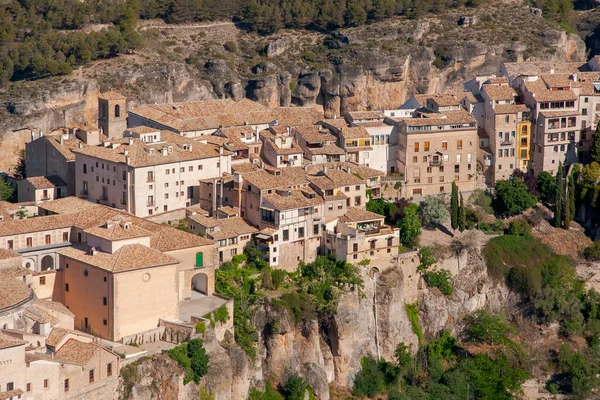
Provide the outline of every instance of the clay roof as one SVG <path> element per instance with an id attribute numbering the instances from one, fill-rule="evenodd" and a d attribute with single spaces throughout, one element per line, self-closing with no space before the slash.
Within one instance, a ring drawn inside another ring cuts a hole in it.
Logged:
<path id="1" fill-rule="evenodd" d="M 22 257 L 21 254 L 20 254 L 13 250 L 7 249 L 0 249 L 0 260 L 8 259 L 13 258 L 18 258 Z"/>
<path id="2" fill-rule="evenodd" d="M 262 168 L 254 171 L 242 173 L 243 179 L 260 189 L 269 189 L 282 188 L 299 185 L 305 185 L 309 182 L 306 177 L 306 171 L 301 167 L 287 167 L 279 170 L 279 175 L 268 172 Z"/>
<path id="3" fill-rule="evenodd" d="M 493 109 L 495 114 L 510 114 L 529 111 L 529 109 L 526 105 L 522 104 L 497 104 L 499 105 L 495 105 Z"/>
<path id="4" fill-rule="evenodd" d="M 74 316 L 74 314 L 65 306 L 61 303 L 49 300 L 38 300 L 33 301 L 34 306 L 45 308 L 50 312 L 54 311 L 68 316 Z"/>
<path id="5" fill-rule="evenodd" d="M 465 93 L 456 93 L 448 92 L 446 93 L 432 94 L 427 97 L 427 100 L 430 100 L 435 103 L 440 107 L 459 106 L 460 99 L 464 97 Z"/>
<path id="6" fill-rule="evenodd" d="M 478 103 L 480 100 L 477 99 L 473 93 L 469 92 L 467 92 L 463 98 L 465 98 L 472 104 L 474 103 Z"/>
<path id="7" fill-rule="evenodd" d="M 127 128 L 126 131 L 138 134 L 144 134 L 155 133 L 160 132 L 160 129 L 144 126 L 137 126 L 139 127 Z"/>
<path id="8" fill-rule="evenodd" d="M 576 73 L 581 70 L 585 70 L 587 69 L 586 65 L 579 62 L 507 62 L 503 64 L 508 75 L 511 76 L 533 76 L 552 73 L 569 73 L 571 74 Z"/>
<path id="9" fill-rule="evenodd" d="M 340 155 L 345 154 L 344 150 L 334 144 L 328 144 L 321 147 L 311 148 L 306 148 L 305 151 L 308 157 L 312 157 L 312 155 Z"/>
<path id="10" fill-rule="evenodd" d="M 507 85 L 485 84 L 482 87 L 482 89 L 490 100 L 513 100 L 517 96 L 517 92 L 511 87 Z"/>
<path id="11" fill-rule="evenodd" d="M 10 391 L 0 392 L 0 400 L 4 400 L 8 399 L 19 398 L 24 393 L 23 390 L 19 389 L 15 389 Z"/>
<path id="12" fill-rule="evenodd" d="M 210 217 L 200 214 L 194 214 L 192 215 L 188 215 L 187 218 L 206 228 L 214 228 L 218 226 L 219 226 L 219 222 L 220 221 L 215 218 Z"/>
<path id="13" fill-rule="evenodd" d="M 541 74 L 541 78 L 544 82 L 548 88 L 569 88 L 573 86 L 577 86 L 577 83 L 570 79 L 571 74 Z"/>
<path id="14" fill-rule="evenodd" d="M 74 364 L 84 366 L 101 350 L 101 347 L 95 344 L 81 342 L 75 339 L 70 339 L 56 351 L 56 358 L 60 360 L 64 360 Z"/>
<path id="15" fill-rule="evenodd" d="M 314 185 L 322 190 L 333 189 L 345 186 L 357 185 L 364 184 L 363 180 L 360 179 L 353 175 L 341 170 L 330 170 L 328 169 L 326 173 L 322 172 L 316 175 L 310 175 L 306 178 Z"/>
<path id="16" fill-rule="evenodd" d="M 49 323 L 53 326 L 59 323 L 58 319 L 54 317 L 45 310 L 41 308 L 32 305 L 27 307 L 23 312 L 23 316 L 28 318 L 35 322 L 43 324 L 44 323 Z"/>
<path id="17" fill-rule="evenodd" d="M 288 210 L 315 206 L 323 203 L 323 198 L 319 196 L 311 189 L 307 188 L 292 190 L 286 195 L 282 195 L 278 193 L 264 194 L 263 197 L 263 201 L 268 203 L 279 210 Z M 313 196 L 313 198 L 307 197 L 309 196 Z"/>
<path id="18" fill-rule="evenodd" d="M 380 110 L 376 111 L 356 111 L 346 112 L 345 117 L 351 122 L 359 120 L 376 120 L 383 119 L 384 115 L 383 111 Z"/>
<path id="19" fill-rule="evenodd" d="M 309 143 L 313 143 L 336 142 L 336 137 L 331 134 L 329 130 L 323 130 L 321 126 L 314 125 L 310 126 L 294 127 L 294 134 L 298 135 L 305 141 Z"/>
<path id="20" fill-rule="evenodd" d="M 179 263 L 179 261 L 161 252 L 139 244 L 124 245 L 114 253 L 108 253 L 100 251 L 92 255 L 90 247 L 72 247 L 61 250 L 59 254 L 102 269 L 115 273 L 140 269 L 163 266 Z"/>
<path id="21" fill-rule="evenodd" d="M 0 237 L 5 236 L 12 236 L 22 234 L 59 229 L 69 228 L 74 225 L 75 216 L 61 216 L 52 215 L 48 216 L 41 216 L 22 219 L 13 219 L 0 222 Z"/>
<path id="22" fill-rule="evenodd" d="M 350 139 L 366 138 L 366 139 L 370 138 L 370 135 L 368 131 L 361 125 L 362 126 L 350 127 L 346 127 L 342 129 L 339 130 L 339 132 L 340 136 L 347 140 Z"/>
<path id="23" fill-rule="evenodd" d="M 360 222 L 376 220 L 380 220 L 384 219 L 384 216 L 366 210 L 358 207 L 349 207 L 343 217 L 339 217 L 341 222 Z"/>
<path id="24" fill-rule="evenodd" d="M 235 209 L 233 207 L 227 206 L 222 206 L 217 209 L 217 211 L 223 213 L 227 215 L 237 215 L 239 212 Z"/>
<path id="25" fill-rule="evenodd" d="M 56 327 L 51 330 L 49 335 L 46 340 L 46 345 L 56 347 L 67 335 L 72 334 L 80 336 L 89 337 L 90 340 L 93 340 L 93 336 L 86 334 L 86 333 L 63 328 Z"/>
<path id="26" fill-rule="evenodd" d="M 74 149 L 78 149 L 80 145 L 85 148 L 87 144 L 76 138 L 70 139 L 63 139 L 62 145 L 60 142 L 60 135 L 50 135 L 46 136 L 46 140 L 60 153 L 65 157 L 66 161 L 75 161 L 75 155 L 73 152 Z"/>
<path id="27" fill-rule="evenodd" d="M 160 133 L 162 142 L 158 143 L 147 143 L 139 139 L 132 139 L 132 143 L 128 142 L 130 138 L 111 141 L 118 146 L 91 146 L 80 149 L 74 149 L 73 152 L 117 163 L 126 163 L 126 150 L 129 157 L 129 165 L 136 167 L 141 167 L 210 158 L 219 156 L 219 149 L 214 146 L 196 141 L 171 132 L 164 131 Z M 168 149 L 166 153 L 162 152 L 164 148 Z M 227 150 L 224 154 L 230 154 Z"/>
<path id="28" fill-rule="evenodd" d="M 59 177 L 55 175 L 46 177 L 45 176 L 31 177 L 25 179 L 30 183 L 37 189 L 44 189 L 64 186 L 68 185 Z"/>
<path id="29" fill-rule="evenodd" d="M 332 128 L 341 129 L 349 127 L 349 125 L 345 119 L 341 118 L 336 118 L 332 119 L 326 119 L 322 121 L 323 125 L 325 125 L 328 127 Z"/>
<path id="30" fill-rule="evenodd" d="M 572 90 L 549 90 L 546 86 L 544 82 L 539 79 L 535 81 L 529 81 L 525 83 L 526 89 L 534 95 L 534 99 L 538 102 L 563 101 L 573 101 L 578 98 Z"/>
<path id="31" fill-rule="evenodd" d="M 40 208 L 55 213 L 60 214 L 64 217 L 73 215 L 74 221 L 73 225 L 82 229 L 86 229 L 104 224 L 112 218 L 118 215 L 128 218 L 136 225 L 152 233 L 150 244 L 151 248 L 164 252 L 194 247 L 213 246 L 213 241 L 208 239 L 197 236 L 166 225 L 156 223 L 133 216 L 121 211 L 85 200 L 74 197 L 67 197 L 44 203 Z"/>
<path id="32" fill-rule="evenodd" d="M 578 110 L 566 111 L 550 111 L 542 110 L 544 111 L 540 111 L 540 114 L 547 118 L 550 117 L 555 117 L 572 116 L 576 116 L 580 115 Z"/>
<path id="33" fill-rule="evenodd" d="M 26 342 L 22 340 L 16 338 L 5 334 L 0 331 L 0 349 L 4 349 L 6 348 L 24 345 L 26 344 Z"/>
<path id="34" fill-rule="evenodd" d="M 151 236 L 152 232 L 142 228 L 122 216 L 118 215 L 113 218 L 105 224 L 99 226 L 86 229 L 84 232 L 101 238 L 113 241 L 129 239 L 134 238 Z"/>
<path id="35" fill-rule="evenodd" d="M 271 110 L 271 114 L 276 121 L 278 121 L 279 125 L 290 126 L 299 126 L 312 125 L 323 119 L 324 112 L 322 106 L 302 107 L 295 107 L 279 107 Z"/>
<path id="36" fill-rule="evenodd" d="M 484 83 L 497 84 L 508 84 L 508 78 L 506 77 L 494 77 L 486 80 Z"/>
<path id="37" fill-rule="evenodd" d="M 440 125 L 463 124 L 472 124 L 476 122 L 474 118 L 469 113 L 464 110 L 459 110 L 455 111 L 448 111 L 436 115 L 440 116 L 436 118 L 416 118 L 394 119 L 398 124 L 405 124 L 408 126 L 436 126 Z M 411 133 L 419 133 L 424 131 L 418 131 L 416 132 L 408 132 Z"/>
<path id="38" fill-rule="evenodd" d="M 232 217 L 230 218 L 224 218 L 218 220 L 218 224 L 219 228 L 218 231 L 210 233 L 209 235 L 212 239 L 216 240 L 220 240 L 235 237 L 242 235 L 251 234 L 258 232 L 258 230 L 244 221 L 244 219 L 240 217 Z"/>
<path id="39" fill-rule="evenodd" d="M 125 99 L 125 96 L 113 90 L 104 93 L 100 93 L 98 94 L 98 98 L 102 99 L 111 100 L 116 100 Z"/>
<path id="40" fill-rule="evenodd" d="M 291 146 L 289 147 L 281 147 L 277 144 L 276 139 L 277 141 L 277 136 L 268 130 L 264 130 L 260 132 L 260 135 L 266 145 L 271 147 L 275 153 L 279 155 L 300 154 L 302 153 L 302 147 L 301 149 L 292 137 Z"/>

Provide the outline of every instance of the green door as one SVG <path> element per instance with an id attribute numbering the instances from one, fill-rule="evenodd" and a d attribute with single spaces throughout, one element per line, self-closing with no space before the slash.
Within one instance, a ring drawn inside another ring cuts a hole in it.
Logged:
<path id="1" fill-rule="evenodd" d="M 203 265 L 203 254 L 202 252 L 198 252 L 197 254 L 196 252 L 196 267 L 202 267 Z"/>

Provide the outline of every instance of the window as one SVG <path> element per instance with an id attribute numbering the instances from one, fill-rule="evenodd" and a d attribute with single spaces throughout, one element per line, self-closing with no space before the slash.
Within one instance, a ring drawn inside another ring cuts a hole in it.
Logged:
<path id="1" fill-rule="evenodd" d="M 346 186 L 344 190 L 346 191 L 344 192 L 349 192 L 350 191 L 350 187 L 348 186 Z"/>
<path id="2" fill-rule="evenodd" d="M 107 320 L 105 319 L 103 319 L 103 325 L 106 326 L 107 326 Z"/>
<path id="3" fill-rule="evenodd" d="M 360 190 L 360 185 L 356 185 L 355 188 L 355 190 Z"/>
<path id="4" fill-rule="evenodd" d="M 150 206 L 154 205 L 154 200 L 153 195 L 149 195 L 151 196 L 148 196 L 147 201 L 148 206 Z"/>
<path id="5" fill-rule="evenodd" d="M 237 249 L 234 248 L 230 250 L 230 255 L 232 256 L 236 256 L 237 254 Z"/>
<path id="6" fill-rule="evenodd" d="M 116 104 L 114 109 L 115 111 L 115 117 L 118 118 L 120 117 L 120 105 Z"/>
<path id="7" fill-rule="evenodd" d="M 313 233 L 314 235 L 318 235 L 319 233 L 319 226 L 318 224 L 314 224 L 313 229 Z"/>
<path id="8" fill-rule="evenodd" d="M 462 149 L 463 145 L 463 141 L 461 140 L 457 140 L 457 149 L 460 149 L 458 150 Z"/>
<path id="9" fill-rule="evenodd" d="M 107 366 L 106 373 L 107 377 L 113 376 L 112 375 L 112 363 L 108 363 Z"/>
<path id="10" fill-rule="evenodd" d="M 419 152 L 419 142 L 415 142 L 414 145 L 414 152 Z"/>
<path id="11" fill-rule="evenodd" d="M 32 386 L 32 384 L 31 383 L 27 383 L 26 386 L 26 392 L 31 392 Z"/>
<path id="12" fill-rule="evenodd" d="M 338 203 L 337 205 L 337 209 L 339 210 L 343 209 L 343 203 Z"/>
<path id="13" fill-rule="evenodd" d="M 582 115 L 587 115 L 587 108 L 582 108 Z"/>
<path id="14" fill-rule="evenodd" d="M 7 241 L 8 245 L 8 249 L 13 249 L 14 247 L 14 242 L 13 240 L 9 240 Z"/>
<path id="15" fill-rule="evenodd" d="M 63 237 L 63 242 L 67 242 L 69 240 L 69 236 L 68 232 L 63 232 L 62 239 Z"/>
<path id="16" fill-rule="evenodd" d="M 86 174 L 87 174 L 87 164 L 84 163 L 83 166 L 83 173 Z"/>
<path id="17" fill-rule="evenodd" d="M 180 173 L 184 173 L 185 172 L 185 168 L 184 167 L 180 167 Z"/>
<path id="18" fill-rule="evenodd" d="M 69 391 L 69 379 L 65 379 L 64 382 L 64 391 L 67 392 Z"/>
<path id="19" fill-rule="evenodd" d="M 417 163 L 418 161 L 418 157 L 417 156 L 413 156 L 413 163 Z"/>
<path id="20" fill-rule="evenodd" d="M 66 283 L 65 286 L 65 291 L 68 292 L 69 292 L 69 283 Z"/>
<path id="21" fill-rule="evenodd" d="M 454 167 L 454 171 L 455 173 L 459 173 L 460 169 L 460 166 L 459 165 L 455 165 Z"/>
<path id="22" fill-rule="evenodd" d="M 202 267 L 203 265 L 203 252 L 200 252 L 196 253 L 196 267 Z"/>
<path id="23" fill-rule="evenodd" d="M 32 239 L 33 238 L 29 237 L 27 238 L 26 239 L 26 246 L 28 247 L 32 247 Z"/>
<path id="24" fill-rule="evenodd" d="M 509 123 L 509 117 L 507 114 L 505 117 L 505 123 Z"/>
<path id="25" fill-rule="evenodd" d="M 443 150 L 447 150 L 447 141 L 442 141 L 442 148 Z"/>
<path id="26" fill-rule="evenodd" d="M 103 305 L 106 306 L 107 304 L 107 297 L 103 297 Z"/>
<path id="27" fill-rule="evenodd" d="M 430 148 L 430 143 L 429 141 L 425 141 L 424 144 L 424 151 L 428 152 Z"/>
<path id="28" fill-rule="evenodd" d="M 353 245 L 353 252 L 357 252 L 358 250 L 358 245 L 359 244 L 355 243 Z"/>
<path id="29" fill-rule="evenodd" d="M 462 154 L 457 154 L 456 157 L 456 161 L 457 163 L 461 163 L 462 159 Z"/>
<path id="30" fill-rule="evenodd" d="M 169 194 L 167 193 L 165 193 L 164 196 L 165 199 L 169 199 Z"/>
<path id="31" fill-rule="evenodd" d="M 203 166 L 202 165 L 198 165 L 198 170 L 203 170 Z"/>
<path id="32" fill-rule="evenodd" d="M 48 388 L 49 386 L 49 379 L 44 379 L 44 388 Z"/>
<path id="33" fill-rule="evenodd" d="M 165 172 L 166 175 L 169 175 L 170 174 L 170 170 L 168 169 L 166 169 Z"/>
<path id="34" fill-rule="evenodd" d="M 46 278 L 45 276 L 41 276 L 39 279 L 39 282 L 40 286 L 45 286 L 46 284 Z"/>
<path id="35" fill-rule="evenodd" d="M 93 383 L 95 379 L 94 378 L 94 369 L 93 369 L 89 371 L 89 383 Z"/>
<path id="36" fill-rule="evenodd" d="M 49 235 L 45 235 L 45 244 L 47 245 L 51 244 L 51 235 L 47 234 Z"/>
<path id="37" fill-rule="evenodd" d="M 298 236 L 299 238 L 303 238 L 305 236 L 304 227 L 299 227 L 298 230 Z"/>

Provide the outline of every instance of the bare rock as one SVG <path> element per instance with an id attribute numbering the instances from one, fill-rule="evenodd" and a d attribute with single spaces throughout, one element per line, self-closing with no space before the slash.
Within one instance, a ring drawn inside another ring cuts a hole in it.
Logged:
<path id="1" fill-rule="evenodd" d="M 279 38 L 267 44 L 267 50 L 266 50 L 268 58 L 273 58 L 281 55 L 285 53 L 288 48 L 289 44 L 288 39 L 284 38 Z"/>

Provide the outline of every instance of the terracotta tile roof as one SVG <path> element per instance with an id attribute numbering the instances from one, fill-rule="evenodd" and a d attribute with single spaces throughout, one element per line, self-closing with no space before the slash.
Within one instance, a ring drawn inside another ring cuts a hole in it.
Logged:
<path id="1" fill-rule="evenodd" d="M 227 218 L 219 219 L 218 222 L 219 229 L 215 232 L 210 233 L 209 235 L 212 239 L 217 240 L 221 240 L 234 237 L 237 237 L 241 235 L 253 234 L 259 231 L 252 226 L 245 222 L 244 218 L 238 217 L 233 217 L 231 218 Z"/>
<path id="2" fill-rule="evenodd" d="M 335 142 L 337 138 L 327 130 L 323 130 L 320 126 L 313 125 L 309 126 L 295 127 L 293 130 L 293 134 L 302 138 L 305 142 L 310 143 L 314 143 Z"/>
<path id="3" fill-rule="evenodd" d="M 111 100 L 116 100 L 125 99 L 125 96 L 113 90 L 104 93 L 100 93 L 98 94 L 98 98 L 102 99 Z"/>
<path id="4" fill-rule="evenodd" d="M 236 164 L 232 165 L 232 173 L 245 173 L 255 171 L 260 169 L 260 167 L 255 164 L 251 163 L 239 163 L 241 164 Z"/>
<path id="5" fill-rule="evenodd" d="M 489 99 L 494 100 L 513 100 L 517 96 L 517 92 L 511 87 L 507 85 L 485 84 L 482 87 L 482 91 L 486 94 Z"/>
<path id="6" fill-rule="evenodd" d="M 242 174 L 243 179 L 255 186 L 260 190 L 267 189 L 284 188 L 292 186 L 309 184 L 306 175 L 306 171 L 301 167 L 288 167 L 280 170 L 280 175 L 276 175 L 263 169 L 259 169 L 254 171 L 243 173 Z"/>
<path id="7" fill-rule="evenodd" d="M 139 244 L 131 244 L 122 247 L 113 254 L 99 251 L 92 256 L 90 247 L 72 247 L 61 250 L 59 254 L 102 269 L 115 273 L 153 267 L 164 266 L 179 263 L 179 261 L 161 252 Z"/>
<path id="8" fill-rule="evenodd" d="M 33 187 L 37 189 L 44 189 L 58 187 L 62 187 L 68 185 L 59 177 L 53 174 L 53 176 L 44 177 L 46 176 L 30 177 L 26 178 L 27 181 L 32 184 Z"/>
<path id="9" fill-rule="evenodd" d="M 340 130 L 339 129 L 347 128 L 350 126 L 349 125 L 345 119 L 341 118 L 336 118 L 334 119 L 326 119 L 322 121 L 323 126 L 324 126 L 330 129 L 333 128 Z"/>
<path id="10" fill-rule="evenodd" d="M 14 258 L 21 258 L 22 256 L 20 254 L 13 250 L 5 249 L 0 249 L 0 260 L 2 260 Z"/>
<path id="11" fill-rule="evenodd" d="M 26 342 L 22 340 L 13 337 L 5 334 L 0 331 L 0 349 L 4 349 L 6 348 L 24 345 L 26 344 Z"/>
<path id="12" fill-rule="evenodd" d="M 67 335 L 71 334 L 79 336 L 87 337 L 91 340 L 93 340 L 93 336 L 87 334 L 83 332 L 62 328 L 54 327 L 51 331 L 46 340 L 46 345 L 53 347 L 56 347 Z"/>
<path id="13" fill-rule="evenodd" d="M 67 361 L 77 365 L 84 366 L 101 351 L 101 347 L 95 344 L 81 342 L 75 339 L 70 339 L 56 351 L 55 359 Z"/>
<path id="14" fill-rule="evenodd" d="M 563 101 L 573 101 L 577 100 L 577 96 L 575 94 L 572 90 L 549 90 L 545 84 L 542 80 L 538 79 L 539 80 L 526 82 L 525 85 L 526 89 L 534 95 L 534 99 L 538 102 Z"/>
<path id="15" fill-rule="evenodd" d="M 340 136 L 344 138 L 345 139 L 357 139 L 361 138 L 368 139 L 370 138 L 370 135 L 368 131 L 361 125 L 362 126 L 351 127 L 340 129 L 339 132 Z"/>
<path id="16" fill-rule="evenodd" d="M 353 175 L 341 170 L 330 170 L 328 169 L 326 173 L 322 171 L 316 175 L 310 175 L 306 177 L 313 185 L 323 190 L 339 188 L 344 186 L 359 185 L 364 183 L 362 179 L 360 179 Z"/>
<path id="17" fill-rule="evenodd" d="M 86 229 L 84 232 L 91 235 L 112 241 L 151 236 L 153 233 L 138 226 L 124 216 L 117 215 L 105 224 L 99 226 Z"/>
<path id="18" fill-rule="evenodd" d="M 268 130 L 264 130 L 260 132 L 260 137 L 262 138 L 264 145 L 268 146 L 278 155 L 289 155 L 294 154 L 298 155 L 302 154 L 302 150 L 293 138 L 292 138 L 290 147 L 280 147 L 277 143 L 277 136 Z M 284 136 L 289 138 L 286 133 Z"/>
<path id="19" fill-rule="evenodd" d="M 88 145 L 77 138 L 71 139 L 64 139 L 62 145 L 60 142 L 60 135 L 54 135 L 50 136 L 47 136 L 46 139 L 53 147 L 65 157 L 66 161 L 75 161 L 75 155 L 72 150 L 79 149 L 80 144 L 84 149 Z"/>
<path id="20" fill-rule="evenodd" d="M 262 124 L 276 121 L 281 125 L 288 125 L 292 126 L 315 123 L 323 117 L 322 107 L 283 107 L 271 109 L 252 101 L 245 99 L 237 101 L 229 99 L 169 104 L 147 105 L 131 110 L 130 112 L 179 131 L 185 131 L 215 129 L 226 127 Z"/>
<path id="21" fill-rule="evenodd" d="M 59 320 L 40 307 L 28 306 L 23 312 L 23 316 L 24 316 L 35 322 L 43 324 L 44 323 L 49 323 L 53 326 L 58 324 Z"/>
<path id="22" fill-rule="evenodd" d="M 495 114 L 511 114 L 521 112 L 525 112 L 529 111 L 529 109 L 526 105 L 522 104 L 497 104 L 499 105 L 495 105 L 493 109 Z"/>
<path id="23" fill-rule="evenodd" d="M 233 207 L 227 206 L 222 206 L 217 209 L 218 212 L 223 213 L 227 215 L 236 215 L 240 213 L 235 209 Z"/>
<path id="24" fill-rule="evenodd" d="M 384 216 L 366 210 L 358 207 L 349 207 L 344 215 L 345 216 L 340 217 L 340 221 L 345 222 L 362 222 L 376 220 L 380 220 L 384 219 Z"/>
<path id="25" fill-rule="evenodd" d="M 548 88 L 566 88 L 575 87 L 579 85 L 570 78 L 571 74 L 543 74 L 540 76 Z"/>
<path id="26" fill-rule="evenodd" d="M 346 119 L 352 122 L 360 120 L 379 120 L 384 118 L 384 114 L 382 110 L 376 111 L 352 111 L 345 114 Z"/>
<path id="27" fill-rule="evenodd" d="M 218 226 L 219 226 L 219 222 L 220 221 L 215 218 L 210 217 L 200 214 L 196 214 L 192 215 L 189 215 L 186 217 L 195 222 L 201 226 L 205 228 L 214 228 Z"/>
<path id="28" fill-rule="evenodd" d="M 152 233 L 151 240 L 151 248 L 164 252 L 195 247 L 212 246 L 214 241 L 197 236 L 166 225 L 160 224 L 145 220 L 115 209 L 88 201 L 74 197 L 68 197 L 47 202 L 40 206 L 40 209 L 47 210 L 54 213 L 61 214 L 63 217 L 72 215 L 75 220 L 73 225 L 82 229 L 86 229 L 100 225 L 117 215 L 120 215 L 130 219 L 134 224 Z"/>
<path id="29" fill-rule="evenodd" d="M 493 77 L 495 78 L 490 78 L 483 83 L 498 84 L 507 84 L 509 83 L 507 77 Z"/>
<path id="30" fill-rule="evenodd" d="M 508 75 L 511 76 L 533 76 L 552 73 L 567 73 L 571 74 L 586 70 L 589 68 L 580 62 L 507 62 L 503 64 Z"/>
<path id="31" fill-rule="evenodd" d="M 16 398 L 20 398 L 23 393 L 24 393 L 23 390 L 19 389 L 15 389 L 13 390 L 4 392 L 0 392 L 0 400 L 12 399 Z"/>
<path id="32" fill-rule="evenodd" d="M 277 193 L 265 194 L 263 196 L 263 204 L 260 206 L 270 205 L 279 210 L 288 210 L 315 206 L 323 203 L 323 198 L 317 195 L 312 189 L 305 188 L 303 189 L 290 190 L 289 194 L 283 195 Z M 314 197 L 312 199 L 308 196 Z"/>
<path id="33" fill-rule="evenodd" d="M 115 147 L 111 146 L 106 147 L 102 146 L 91 146 L 80 149 L 74 149 L 73 152 L 117 163 L 126 163 L 125 151 L 129 157 L 129 165 L 136 167 L 141 167 L 210 158 L 219 156 L 219 150 L 217 147 L 207 144 L 170 132 L 163 131 L 161 134 L 162 143 L 146 143 L 139 139 L 132 139 L 131 145 L 128 139 L 111 140 L 112 142 L 119 145 Z M 227 155 L 231 152 L 225 151 L 224 154 Z M 167 148 L 167 153 L 162 151 Z"/>
<path id="34" fill-rule="evenodd" d="M 540 114 L 547 118 L 550 117 L 555 117 L 572 116 L 576 116 L 580 115 L 578 110 L 568 111 L 550 111 L 542 110 L 544 111 L 540 111 Z"/>
<path id="35" fill-rule="evenodd" d="M 408 126 L 431 126 L 459 124 L 472 124 L 476 122 L 474 118 L 469 113 L 464 110 L 459 110 L 455 111 L 447 111 L 438 115 L 438 118 L 416 118 L 394 119 L 398 124 L 405 124 Z M 408 133 L 420 133 L 424 131 L 418 131 Z M 444 133 L 441 131 L 437 131 L 435 132 Z"/>
<path id="36" fill-rule="evenodd" d="M 305 148 L 305 152 L 307 156 L 311 157 L 314 155 L 340 155 L 345 154 L 343 149 L 334 144 L 327 144 L 322 147 L 312 148 Z"/>
<path id="37" fill-rule="evenodd" d="M 69 316 L 74 316 L 74 313 L 73 313 L 62 304 L 61 303 L 49 300 L 35 300 L 33 303 L 35 306 L 47 309 L 47 310 L 56 312 Z"/>
<path id="38" fill-rule="evenodd" d="M 76 219 L 75 215 L 63 216 L 49 215 L 51 216 L 41 216 L 22 219 L 13 219 L 0 222 L 0 237 L 7 236 L 45 231 L 58 229 L 69 228 L 74 225 Z"/>
<path id="39" fill-rule="evenodd" d="M 440 107 L 459 106 L 460 104 L 460 98 L 464 97 L 465 93 L 456 93 L 448 92 L 446 93 L 442 93 L 429 95 L 427 99 L 435 103 Z"/>
<path id="40" fill-rule="evenodd" d="M 346 168 L 351 174 L 358 175 L 360 178 L 365 179 L 374 178 L 386 175 L 382 171 L 371 168 L 364 165 L 360 165 L 348 162 L 347 163 L 343 163 L 342 168 Z"/>
<path id="41" fill-rule="evenodd" d="M 143 134 L 156 133 L 160 132 L 160 129 L 144 126 L 137 126 L 139 127 L 127 128 L 125 132 L 129 132 L 137 134 Z"/>
<path id="42" fill-rule="evenodd" d="M 475 103 L 479 103 L 477 102 L 481 101 L 477 99 L 473 93 L 467 92 L 463 98 L 466 98 L 471 104 Z"/>

